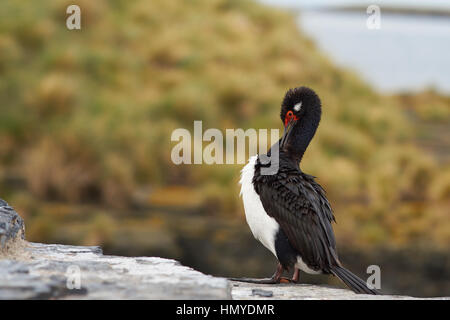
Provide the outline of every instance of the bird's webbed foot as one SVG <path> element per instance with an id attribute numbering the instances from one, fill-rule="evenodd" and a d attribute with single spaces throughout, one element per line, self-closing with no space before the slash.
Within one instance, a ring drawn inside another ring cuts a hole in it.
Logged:
<path id="1" fill-rule="evenodd" d="M 259 284 L 275 284 L 280 283 L 281 279 L 281 278 L 277 280 L 278 279 L 270 278 L 264 278 L 260 279 L 256 278 L 227 278 L 230 280 L 234 281 L 250 283 Z"/>
<path id="2" fill-rule="evenodd" d="M 258 284 L 271 284 L 286 283 L 290 283 L 291 281 L 292 280 L 281 276 L 283 272 L 283 268 L 281 264 L 278 264 L 275 272 L 273 276 L 270 278 L 256 279 L 258 278 L 229 278 L 229 280 L 243 282 Z"/>

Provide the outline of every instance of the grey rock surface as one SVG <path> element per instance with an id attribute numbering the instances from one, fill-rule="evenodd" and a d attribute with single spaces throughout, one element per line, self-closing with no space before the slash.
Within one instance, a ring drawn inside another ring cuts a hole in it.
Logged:
<path id="1" fill-rule="evenodd" d="M 0 199 L 0 250 L 6 250 L 11 242 L 12 242 L 18 237 L 24 238 L 24 224 L 23 220 L 12 207 L 10 207 L 6 201 Z"/>
<path id="2" fill-rule="evenodd" d="M 269 299 L 292 300 L 401 300 L 422 299 L 424 298 L 414 298 L 409 296 L 387 295 L 376 295 L 356 294 L 349 290 L 320 285 L 296 284 L 285 284 L 271 285 L 263 284 L 259 285 L 232 281 L 232 299 L 237 300 L 246 300 L 250 299 L 263 300 Z M 449 297 L 442 297 L 438 298 L 432 298 L 430 299 L 449 300 Z"/>
<path id="3" fill-rule="evenodd" d="M 229 283 L 226 279 L 209 276 L 182 265 L 174 260 L 152 257 L 139 257 L 135 258 L 103 255 L 100 247 L 87 247 L 60 245 L 50 245 L 35 243 L 25 243 L 21 253 L 15 256 L 0 260 L 0 299 L 231 299 L 231 292 Z"/>

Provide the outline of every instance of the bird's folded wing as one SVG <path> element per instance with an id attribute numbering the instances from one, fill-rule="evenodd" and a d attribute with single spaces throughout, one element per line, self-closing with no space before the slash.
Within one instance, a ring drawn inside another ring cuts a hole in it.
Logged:
<path id="1" fill-rule="evenodd" d="M 336 252 L 336 247 L 334 235 L 331 223 L 334 219 L 331 209 L 326 199 L 322 188 L 312 180 L 310 181 L 293 178 L 274 180 L 270 184 L 264 183 L 260 184 L 256 183 L 255 188 L 259 195 L 265 211 L 277 221 L 287 237 L 290 243 L 300 254 L 304 262 L 317 269 L 326 270 L 333 265 L 339 264 Z"/>

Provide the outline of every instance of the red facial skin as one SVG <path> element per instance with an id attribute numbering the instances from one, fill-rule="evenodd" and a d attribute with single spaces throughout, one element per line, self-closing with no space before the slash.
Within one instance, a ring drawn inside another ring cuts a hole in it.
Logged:
<path id="1" fill-rule="evenodd" d="M 296 120 L 297 122 L 298 118 L 298 117 L 294 115 L 292 111 L 290 111 L 292 110 L 288 111 L 285 117 L 285 128 L 288 125 L 291 120 Z"/>

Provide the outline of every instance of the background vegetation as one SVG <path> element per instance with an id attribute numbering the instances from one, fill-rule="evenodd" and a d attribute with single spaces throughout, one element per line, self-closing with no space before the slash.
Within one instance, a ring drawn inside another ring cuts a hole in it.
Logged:
<path id="1" fill-rule="evenodd" d="M 429 90 L 422 93 L 385 96 L 375 92 L 355 75 L 332 65 L 298 29 L 291 15 L 248 1 L 218 0 L 161 1 L 24 1 L 2 0 L 0 14 L 0 196 L 12 204 L 26 220 L 28 240 L 103 246 L 108 253 L 158 255 L 177 258 L 206 272 L 225 275 L 267 275 L 275 263 L 252 238 L 245 224 L 237 184 L 241 165 L 173 165 L 170 158 L 171 132 L 176 128 L 193 129 L 193 120 L 203 120 L 203 128 L 281 128 L 279 106 L 286 89 L 304 84 L 315 89 L 323 101 L 323 118 L 317 134 L 303 160 L 302 170 L 316 176 L 327 191 L 338 221 L 335 230 L 342 251 L 372 265 L 390 255 L 379 254 L 376 261 L 360 256 L 362 252 L 390 252 L 391 256 L 416 262 L 415 276 L 397 284 L 395 273 L 387 285 L 389 289 L 414 294 L 449 295 L 450 201 L 449 133 L 450 99 Z M 66 7 L 74 2 L 82 9 L 82 30 L 70 31 L 65 27 Z M 417 285 L 424 272 L 431 272 L 432 283 Z M 436 255 L 417 262 L 418 251 Z M 422 273 L 423 263 L 433 264 Z"/>

